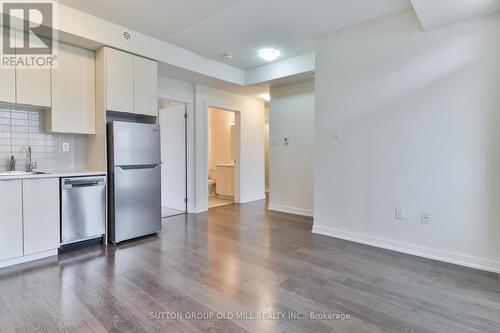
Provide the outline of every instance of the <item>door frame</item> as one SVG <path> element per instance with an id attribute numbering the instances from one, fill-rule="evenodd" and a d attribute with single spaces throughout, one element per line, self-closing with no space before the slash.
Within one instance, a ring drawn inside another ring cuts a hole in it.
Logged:
<path id="1" fill-rule="evenodd" d="M 234 203 L 241 203 L 241 162 L 242 142 L 241 138 L 242 118 L 240 110 L 231 109 L 214 105 L 207 105 L 205 109 L 205 117 L 206 121 L 205 128 L 205 144 L 206 157 L 204 163 L 205 169 L 207 173 L 207 183 L 208 181 L 208 143 L 209 127 L 208 119 L 209 109 L 215 109 L 223 111 L 230 112 L 234 113 L 235 117 L 235 151 L 235 158 L 234 187 Z M 208 182 L 207 184 L 207 201 L 208 199 Z"/>

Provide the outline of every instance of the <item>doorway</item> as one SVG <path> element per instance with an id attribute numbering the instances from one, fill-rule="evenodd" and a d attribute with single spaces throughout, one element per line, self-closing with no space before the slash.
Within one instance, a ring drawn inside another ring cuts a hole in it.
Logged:
<path id="1" fill-rule="evenodd" d="M 165 218 L 187 213 L 187 110 L 187 106 L 183 103 L 160 98 L 159 122 L 161 135 L 161 159 L 162 163 L 161 170 L 161 188 L 162 218 Z"/>
<path id="2" fill-rule="evenodd" d="M 239 112 L 211 107 L 208 110 L 208 209 L 232 204 L 236 201 L 236 197 L 239 189 L 239 182 L 237 182 L 239 153 L 239 135 L 240 131 L 239 118 Z"/>

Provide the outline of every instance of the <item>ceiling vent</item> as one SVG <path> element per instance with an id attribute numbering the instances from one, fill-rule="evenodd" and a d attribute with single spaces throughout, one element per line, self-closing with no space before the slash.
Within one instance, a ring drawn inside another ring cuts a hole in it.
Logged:
<path id="1" fill-rule="evenodd" d="M 121 36 L 124 41 L 131 42 L 133 40 L 133 36 L 131 32 L 129 31 L 123 31 L 121 34 Z"/>

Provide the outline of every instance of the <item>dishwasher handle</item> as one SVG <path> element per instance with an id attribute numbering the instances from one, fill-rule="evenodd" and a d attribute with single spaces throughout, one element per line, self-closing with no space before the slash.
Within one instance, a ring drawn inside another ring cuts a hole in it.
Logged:
<path id="1" fill-rule="evenodd" d="M 100 177 L 98 178 L 69 178 L 63 179 L 61 187 L 64 189 L 78 188 L 93 187 L 102 187 L 106 185 L 106 182 L 104 177 Z"/>

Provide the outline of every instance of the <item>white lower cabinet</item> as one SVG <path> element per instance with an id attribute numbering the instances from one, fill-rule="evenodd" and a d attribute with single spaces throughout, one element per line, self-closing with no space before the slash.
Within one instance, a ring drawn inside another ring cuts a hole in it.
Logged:
<path id="1" fill-rule="evenodd" d="M 59 179 L 52 178 L 46 179 L 33 179 L 23 180 L 23 197 L 24 225 L 24 255 L 30 255 L 56 249 L 59 248 L 60 240 L 60 229 L 59 188 Z"/>
<path id="2" fill-rule="evenodd" d="M 0 181 L 0 261 L 23 256 L 23 225 L 22 188 L 22 180 L 6 180 L 4 181 Z"/>
<path id="3" fill-rule="evenodd" d="M 0 180 L 0 267 L 11 265 L 17 263 L 33 260 L 33 258 L 46 256 L 46 253 L 55 254 L 60 245 L 59 178 L 44 178 L 42 179 L 7 180 Z"/>

